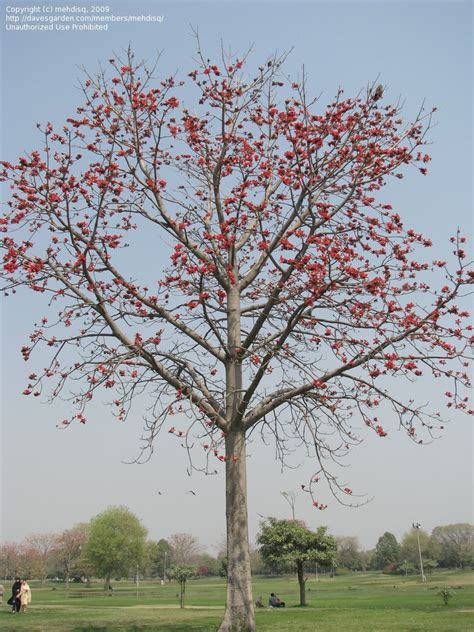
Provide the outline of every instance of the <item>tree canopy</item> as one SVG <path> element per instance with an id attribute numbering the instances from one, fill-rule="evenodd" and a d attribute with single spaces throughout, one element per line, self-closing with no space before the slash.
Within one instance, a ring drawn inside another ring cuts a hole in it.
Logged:
<path id="1" fill-rule="evenodd" d="M 130 572 L 135 573 L 137 566 L 141 564 L 145 554 L 145 542 L 147 531 L 141 524 L 138 518 L 125 507 L 112 506 L 91 520 L 89 536 L 86 547 L 86 557 L 98 575 L 104 578 L 107 585 L 112 577 L 119 577 L 128 576 Z"/>
<path id="2" fill-rule="evenodd" d="M 438 557 L 441 566 L 450 567 L 459 567 L 463 568 L 474 563 L 474 525 L 467 523 L 459 523 L 436 527 L 432 532 L 432 539 L 437 543 L 439 552 Z"/>
<path id="3" fill-rule="evenodd" d="M 389 565 L 389 564 L 398 562 L 400 558 L 400 546 L 394 534 L 386 531 L 378 540 L 375 549 L 374 561 L 377 568 L 382 569 Z"/>

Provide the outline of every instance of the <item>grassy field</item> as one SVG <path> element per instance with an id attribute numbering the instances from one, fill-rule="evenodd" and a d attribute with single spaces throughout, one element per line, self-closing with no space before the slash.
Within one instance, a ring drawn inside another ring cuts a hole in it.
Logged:
<path id="1" fill-rule="evenodd" d="M 467 572 L 438 572 L 430 576 L 427 584 L 421 584 L 418 578 L 402 578 L 373 573 L 356 573 L 333 578 L 322 576 L 318 582 L 314 577 L 308 580 L 308 608 L 298 608 L 298 585 L 294 578 L 254 578 L 254 596 L 263 595 L 265 604 L 270 591 L 274 591 L 288 604 L 285 609 L 265 609 L 257 611 L 257 626 L 259 631 L 302 632 L 444 632 L 459 631 L 466 632 L 474 630 L 474 574 Z M 33 601 L 27 613 L 11 615 L 6 604 L 0 614 L 0 630 L 5 632 L 27 630 L 31 632 L 80 632 L 84 631 L 131 632 L 215 632 L 223 612 L 225 596 L 225 582 L 219 579 L 189 581 L 185 609 L 179 610 L 176 584 L 172 583 L 162 586 L 158 583 L 142 582 L 137 592 L 135 586 L 128 582 L 115 582 L 113 596 L 105 595 L 100 584 L 93 584 L 90 588 L 72 583 L 68 595 L 62 584 L 31 582 Z M 455 593 L 447 607 L 436 593 L 440 588 L 449 586 Z"/>

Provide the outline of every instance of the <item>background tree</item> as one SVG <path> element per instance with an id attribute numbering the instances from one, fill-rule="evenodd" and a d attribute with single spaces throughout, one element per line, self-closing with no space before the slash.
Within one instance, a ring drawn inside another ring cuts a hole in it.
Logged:
<path id="1" fill-rule="evenodd" d="M 13 162 L 3 161 L 0 176 L 11 188 L 6 213 L 1 220 L 4 290 L 10 294 L 22 286 L 52 300 L 22 350 L 25 361 L 41 345 L 53 355 L 45 370 L 32 371 L 24 395 L 40 395 L 45 381 L 51 380 L 53 398 L 72 392 L 71 413 L 62 423 L 85 422 L 87 404 L 103 390 L 110 394 L 118 418 L 124 420 L 138 394 L 148 392 L 151 398 L 147 426 L 150 448 L 163 425 L 186 447 L 201 445 L 207 469 L 225 464 L 228 567 L 227 603 L 221 630 L 255 630 L 248 541 L 246 479 L 246 437 L 257 429 L 275 439 L 281 460 L 297 445 L 305 444 L 318 469 L 308 488 L 316 509 L 324 509 L 316 482 L 325 478 L 331 489 L 350 505 L 353 491 L 325 465 L 343 456 L 358 439 L 355 416 L 381 439 L 389 433 L 379 420 L 388 410 L 413 441 L 421 442 L 443 425 L 438 416 L 413 399 L 413 380 L 424 375 L 447 382 L 446 398 L 450 407 L 465 409 L 467 314 L 455 301 L 469 279 L 462 235 L 453 236 L 455 259 L 452 271 L 437 255 L 426 259 L 419 252 L 432 244 L 428 238 L 409 228 L 379 191 L 411 165 L 424 174 L 430 159 L 423 148 L 433 113 L 422 108 L 413 123 L 402 122 L 400 106 L 387 104 L 375 84 L 350 99 L 340 91 L 326 108 L 306 94 L 306 81 L 288 81 L 277 57 L 269 59 L 247 78 L 244 72 L 245 59 L 225 58 L 213 64 L 197 48 L 198 67 L 188 74 L 196 100 L 184 105 L 180 83 L 135 60 L 131 51 L 124 60 L 110 59 L 111 74 L 86 75 L 78 112 L 56 130 L 50 122 L 41 128 L 44 145 Z M 164 240 L 170 245 L 170 265 L 164 272 L 142 262 L 138 254 Z M 396 394 L 390 387 L 392 377 L 401 385 Z M 430 273 L 439 270 L 433 288 Z"/>
<path id="2" fill-rule="evenodd" d="M 376 569 L 383 569 L 389 565 L 398 562 L 400 559 L 400 546 L 395 536 L 389 532 L 385 532 L 378 540 L 375 548 L 374 563 Z"/>
<path id="3" fill-rule="evenodd" d="M 430 570 L 438 565 L 437 561 L 439 554 L 439 547 L 436 541 L 432 539 L 428 533 L 422 529 L 418 529 L 421 553 L 423 561 L 423 565 L 426 570 Z M 420 569 L 420 564 L 417 533 L 414 529 L 404 534 L 401 541 L 400 548 L 400 559 L 412 564 L 415 568 Z"/>
<path id="4" fill-rule="evenodd" d="M 441 566 L 453 568 L 461 568 L 472 567 L 474 564 L 474 525 L 467 523 L 459 523 L 443 526 L 439 526 L 433 529 L 431 537 L 434 542 L 438 545 L 438 559 Z"/>
<path id="5" fill-rule="evenodd" d="M 362 566 L 361 553 L 358 538 L 351 536 L 341 536 L 336 538 L 337 548 L 336 562 L 338 567 L 344 567 L 353 570 L 359 570 Z"/>
<path id="6" fill-rule="evenodd" d="M 79 524 L 72 528 L 64 531 L 57 537 L 54 555 L 65 579 L 67 590 L 69 587 L 70 575 L 75 571 L 77 562 L 80 560 L 87 542 L 89 534 L 89 525 L 85 524 Z"/>
<path id="7" fill-rule="evenodd" d="M 141 524 L 138 518 L 125 507 L 117 506 L 112 506 L 91 520 L 89 536 L 85 550 L 86 557 L 99 576 L 105 579 L 104 589 L 109 586 L 112 577 L 123 577 L 135 572 L 137 565 L 142 563 L 145 553 L 146 537 L 147 531 Z"/>
<path id="8" fill-rule="evenodd" d="M 29 546 L 24 541 L 20 545 L 19 563 L 17 571 L 21 576 L 31 578 L 36 578 L 40 579 L 44 582 L 51 568 L 51 558 L 49 555 L 45 562 L 45 560 L 37 549 Z"/>
<path id="9" fill-rule="evenodd" d="M 264 571 L 264 565 L 260 551 L 256 548 L 252 547 L 250 549 L 250 559 L 251 569 L 252 575 L 261 575 Z"/>
<path id="10" fill-rule="evenodd" d="M 213 576 L 218 576 L 220 568 L 220 561 L 215 557 L 209 554 L 204 552 L 205 553 L 200 553 L 197 559 L 196 563 L 196 567 L 207 568 L 207 574 Z"/>
<path id="11" fill-rule="evenodd" d="M 166 570 L 172 563 L 172 559 L 171 555 L 172 551 L 170 544 L 165 539 L 161 539 L 158 541 L 148 541 L 146 547 L 146 574 L 152 577 L 161 577 L 165 580 Z"/>
<path id="12" fill-rule="evenodd" d="M 361 570 L 366 571 L 374 567 L 374 563 L 375 549 L 360 551 L 359 558 L 360 556 Z"/>
<path id="13" fill-rule="evenodd" d="M 6 542 L 0 545 L 0 575 L 4 580 L 11 579 L 19 569 L 20 547 L 18 543 L 12 542 Z"/>
<path id="14" fill-rule="evenodd" d="M 52 560 L 58 541 L 58 534 L 50 533 L 36 533 L 27 537 L 23 544 L 22 556 L 23 560 L 22 565 L 33 565 L 35 571 L 32 575 L 33 568 L 29 568 L 28 573 L 30 577 L 37 576 L 41 578 L 44 583 L 49 572 Z"/>
<path id="15" fill-rule="evenodd" d="M 306 606 L 306 591 L 305 565 L 309 562 L 315 562 L 323 566 L 331 566 L 335 560 L 337 547 L 335 538 L 326 534 L 327 527 L 319 527 L 316 532 L 310 531 L 302 521 L 286 520 L 278 520 L 273 517 L 262 523 L 256 540 L 263 559 L 276 564 L 282 563 L 292 565 L 297 574 L 300 592 L 300 606 Z"/>
<path id="16" fill-rule="evenodd" d="M 195 575 L 195 569 L 189 565 L 180 564 L 171 568 L 170 573 L 171 578 L 175 579 L 179 583 L 180 589 L 180 593 L 179 597 L 180 603 L 180 608 L 185 608 L 185 598 L 186 584 L 188 580 Z"/>
<path id="17" fill-rule="evenodd" d="M 201 548 L 197 540 L 193 535 L 186 533 L 178 533 L 172 535 L 168 541 L 171 548 L 171 553 L 174 565 L 179 566 L 179 565 L 190 566 L 194 565 L 196 563 L 201 552 Z"/>

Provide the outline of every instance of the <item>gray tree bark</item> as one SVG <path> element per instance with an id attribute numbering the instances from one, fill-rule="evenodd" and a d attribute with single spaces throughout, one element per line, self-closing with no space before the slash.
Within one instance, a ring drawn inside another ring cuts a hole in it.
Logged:
<path id="1" fill-rule="evenodd" d="M 256 631 L 252 592 L 248 532 L 245 434 L 244 431 L 231 431 L 226 438 L 226 506 L 228 569 L 228 576 L 226 606 L 224 618 L 218 632 L 252 632 Z"/>
<path id="2" fill-rule="evenodd" d="M 306 606 L 306 586 L 305 588 L 306 581 L 304 577 L 304 567 L 302 561 L 297 561 L 297 574 L 299 586 L 300 598 L 300 606 Z"/>
<path id="3" fill-rule="evenodd" d="M 226 515 L 227 537 L 228 572 L 226 606 L 224 618 L 218 632 L 252 632 L 256 631 L 252 591 L 248 531 L 246 455 L 245 430 L 237 415 L 242 395 L 242 368 L 240 354 L 241 335 L 240 318 L 240 295 L 235 287 L 228 292 L 228 352 L 229 358 L 226 369 L 226 418 L 228 430 L 225 437 L 226 459 Z"/>

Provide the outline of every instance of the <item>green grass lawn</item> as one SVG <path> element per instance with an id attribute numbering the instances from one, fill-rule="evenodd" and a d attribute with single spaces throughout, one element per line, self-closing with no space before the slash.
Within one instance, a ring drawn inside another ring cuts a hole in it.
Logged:
<path id="1" fill-rule="evenodd" d="M 254 596 L 263 595 L 265 604 L 270 592 L 275 591 L 288 604 L 285 609 L 264 609 L 256 611 L 258 631 L 303 632 L 446 632 L 457 631 L 468 632 L 474 630 L 474 574 L 467 572 L 438 572 L 430 576 L 427 584 L 421 584 L 418 578 L 402 578 L 373 573 L 355 573 L 333 578 L 323 575 L 320 579 L 310 578 L 307 583 L 308 608 L 298 608 L 298 585 L 295 578 L 254 578 Z M 100 584 L 94 584 L 89 588 L 79 584 L 72 584 L 68 595 L 62 584 L 31 582 L 33 601 L 27 613 L 11 615 L 6 604 L 0 614 L 0 630 L 7 632 L 17 630 L 56 632 L 106 631 L 111 632 L 215 632 L 222 616 L 225 597 L 225 582 L 221 579 L 204 579 L 188 582 L 185 610 L 179 610 L 177 596 L 178 587 L 175 583 L 161 586 L 159 582 L 141 582 L 138 592 L 131 582 L 114 582 L 114 596 L 105 595 Z M 447 607 L 436 593 L 440 588 L 448 585 L 455 593 Z"/>

